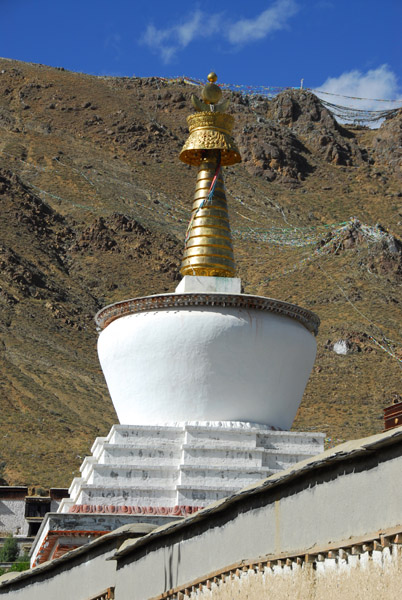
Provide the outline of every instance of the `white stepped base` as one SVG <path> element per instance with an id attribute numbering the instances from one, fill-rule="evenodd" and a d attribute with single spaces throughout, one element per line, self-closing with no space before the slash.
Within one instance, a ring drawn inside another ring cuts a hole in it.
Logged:
<path id="1" fill-rule="evenodd" d="M 75 478 L 70 487 L 70 498 L 62 501 L 58 512 L 65 513 L 74 510 L 85 512 L 98 512 L 117 509 L 122 512 L 136 508 L 147 509 L 172 509 L 178 506 L 199 508 L 239 490 L 248 485 L 323 451 L 324 433 L 305 433 L 273 430 L 269 426 L 239 422 L 192 422 L 172 425 L 132 426 L 114 425 L 107 437 L 97 438 L 92 447 L 92 456 L 85 458 L 81 466 L 81 477 Z"/>

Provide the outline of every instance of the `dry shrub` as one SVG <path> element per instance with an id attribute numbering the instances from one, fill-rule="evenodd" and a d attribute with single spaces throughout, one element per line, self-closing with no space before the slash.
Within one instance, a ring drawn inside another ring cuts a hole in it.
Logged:
<path id="1" fill-rule="evenodd" d="M 365 564 L 354 567 L 339 569 L 327 569 L 320 573 L 310 568 L 282 571 L 274 574 L 270 571 L 259 573 L 250 572 L 232 580 L 218 585 L 213 584 L 211 590 L 204 589 L 191 594 L 191 600 L 325 600 L 388 600 L 400 597 L 402 584 L 402 561 L 400 557 L 384 564 L 377 564 L 372 561 Z"/>

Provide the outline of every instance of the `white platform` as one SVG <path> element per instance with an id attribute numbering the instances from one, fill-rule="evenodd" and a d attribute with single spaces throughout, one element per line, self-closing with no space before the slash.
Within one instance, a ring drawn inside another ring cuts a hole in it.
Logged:
<path id="1" fill-rule="evenodd" d="M 70 487 L 70 498 L 63 501 L 58 512 L 69 512 L 73 506 L 82 507 L 82 512 L 107 512 L 110 507 L 125 513 L 137 508 L 149 509 L 153 508 L 170 509 L 177 507 L 203 507 L 271 474 L 278 472 L 302 460 L 322 452 L 323 448 L 324 434 L 317 434 L 282 431 L 275 431 L 268 427 L 246 423 L 231 422 L 215 423 L 193 423 L 165 426 L 132 426 L 114 425 L 107 437 L 96 439 L 92 447 L 92 456 L 84 459 L 81 468 L 81 477 L 74 479 Z"/>
<path id="2" fill-rule="evenodd" d="M 184 276 L 176 288 L 176 293 L 211 293 L 234 294 L 241 294 L 241 279 L 239 278 L 220 277 L 198 276 Z"/>

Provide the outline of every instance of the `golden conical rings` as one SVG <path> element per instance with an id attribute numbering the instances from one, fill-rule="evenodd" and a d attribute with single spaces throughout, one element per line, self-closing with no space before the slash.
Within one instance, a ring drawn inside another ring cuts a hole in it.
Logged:
<path id="1" fill-rule="evenodd" d="M 209 195 L 208 190 L 209 192 L 209 188 L 203 188 L 198 190 L 197 190 L 194 195 L 194 201 L 198 200 L 199 199 L 207 199 Z M 215 198 L 225 202 L 226 204 L 226 197 L 225 193 L 223 189 L 218 189 L 214 191 L 213 197 L 213 201 L 215 201 Z"/>
<path id="2" fill-rule="evenodd" d="M 210 205 L 204 205 L 201 209 L 198 205 L 198 207 L 194 208 L 192 212 L 194 219 L 201 217 L 213 217 L 221 219 L 229 219 L 228 212 L 226 207 L 218 207 L 214 205 L 212 208 Z"/>
<path id="3" fill-rule="evenodd" d="M 198 183 L 195 190 L 195 195 L 200 194 L 200 192 L 204 192 L 204 194 L 208 197 L 211 186 L 211 184 L 210 180 L 203 180 Z M 221 196 L 225 195 L 225 189 L 224 185 L 220 182 L 218 181 L 217 185 L 215 187 L 214 191 L 214 195 L 216 194 Z"/>
<path id="4" fill-rule="evenodd" d="M 197 214 L 193 221 L 192 225 L 192 229 L 199 227 L 209 227 L 213 228 L 224 229 L 230 231 L 229 220 L 228 218 L 224 218 L 205 216 L 200 216 Z"/>
<path id="5" fill-rule="evenodd" d="M 193 212 L 199 209 L 200 210 L 217 210 L 228 213 L 227 204 L 225 200 L 218 199 L 214 197 L 212 205 L 206 201 L 206 198 L 202 198 L 193 202 L 192 211 Z"/>
<path id="6" fill-rule="evenodd" d="M 216 257 L 195 257 L 190 259 L 183 259 L 182 264 L 182 269 L 194 267 L 205 267 L 224 268 L 228 269 L 232 272 L 235 272 L 235 268 L 233 260 Z"/>
<path id="7" fill-rule="evenodd" d="M 209 174 L 205 177 L 198 177 L 196 183 L 196 189 L 200 189 L 202 187 L 209 188 L 211 184 L 214 177 Z M 221 176 L 217 178 L 216 187 L 220 188 L 224 188 L 223 178 Z"/>
<path id="8" fill-rule="evenodd" d="M 217 167 L 217 161 L 205 164 L 203 162 L 199 167 L 197 177 L 197 182 L 201 179 L 206 179 L 208 178 L 212 180 L 212 179 L 215 175 L 215 174 Z M 220 171 L 218 176 L 218 180 L 219 180 L 223 179 L 222 172 L 223 171 Z"/>
<path id="9" fill-rule="evenodd" d="M 192 237 L 188 239 L 185 247 L 188 248 L 205 247 L 224 248 L 232 251 L 232 245 L 231 238 L 222 238 L 224 237 L 217 238 L 213 238 L 200 235 L 202 236 L 198 236 Z"/>
<path id="10" fill-rule="evenodd" d="M 192 226 L 190 233 L 190 237 L 200 236 L 207 237 L 219 237 L 217 238 L 223 237 L 228 239 L 232 239 L 231 238 L 230 228 L 226 227 L 225 228 L 216 226 L 212 227 L 200 226 L 202 227 Z"/>
<path id="11" fill-rule="evenodd" d="M 186 248 L 183 255 L 183 258 L 189 258 L 193 256 L 221 256 L 233 260 L 233 253 L 231 248 L 224 248 L 213 246 L 199 246 L 192 248 Z"/>

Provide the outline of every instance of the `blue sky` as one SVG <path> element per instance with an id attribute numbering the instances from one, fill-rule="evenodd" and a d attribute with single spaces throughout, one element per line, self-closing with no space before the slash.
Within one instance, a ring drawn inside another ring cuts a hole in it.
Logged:
<path id="1" fill-rule="evenodd" d="M 220 81 L 236 84 L 275 86 L 298 86 L 302 77 L 306 87 L 318 87 L 344 94 L 393 99 L 402 97 L 401 33 L 402 0 L 273 0 L 241 2 L 237 0 L 216 2 L 208 0 L 202 2 L 145 0 L 70 0 L 63 2 L 44 0 L 0 0 L 2 19 L 0 38 L 0 56 L 101 75 L 174 77 L 180 74 L 203 79 L 211 69 L 218 73 Z"/>

